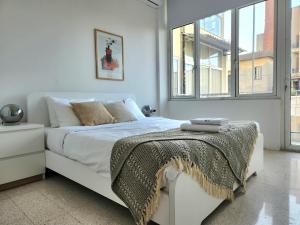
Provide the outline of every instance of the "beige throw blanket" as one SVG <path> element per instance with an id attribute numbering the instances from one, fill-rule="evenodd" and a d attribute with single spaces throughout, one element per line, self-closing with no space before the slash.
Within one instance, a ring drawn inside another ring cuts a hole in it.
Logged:
<path id="1" fill-rule="evenodd" d="M 215 197 L 227 199 L 233 199 L 233 186 L 236 181 L 241 185 L 245 184 L 248 165 L 257 137 L 257 130 L 255 122 L 241 125 L 234 125 L 229 131 L 222 133 L 210 133 L 183 131 L 176 129 L 163 132 L 152 133 L 125 138 L 116 142 L 112 151 L 111 160 L 111 167 L 112 189 L 126 204 L 130 210 L 137 224 L 144 225 L 149 221 L 157 208 L 159 200 L 160 188 L 164 170 L 167 167 L 171 165 L 180 170 L 192 176 L 207 193 Z"/>

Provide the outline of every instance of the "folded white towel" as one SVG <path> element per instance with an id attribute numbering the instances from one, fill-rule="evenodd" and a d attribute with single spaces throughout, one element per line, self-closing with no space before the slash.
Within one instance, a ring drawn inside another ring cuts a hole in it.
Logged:
<path id="1" fill-rule="evenodd" d="M 220 126 L 216 125 L 199 125 L 187 123 L 183 123 L 182 125 L 181 123 L 180 129 L 184 131 L 190 131 L 207 132 L 216 132 L 214 133 L 220 132 L 224 132 L 229 130 L 230 126 L 231 125 L 224 125 Z"/>
<path id="2" fill-rule="evenodd" d="M 228 124 L 229 120 L 225 118 L 195 118 L 197 119 L 192 119 L 189 121 L 193 124 L 210 125 L 224 125 Z"/>

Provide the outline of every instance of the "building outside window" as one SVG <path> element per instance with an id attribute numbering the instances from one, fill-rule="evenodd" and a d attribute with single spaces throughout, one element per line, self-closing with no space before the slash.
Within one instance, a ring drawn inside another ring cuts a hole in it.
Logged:
<path id="1" fill-rule="evenodd" d="M 217 36 L 222 37 L 223 19 L 221 15 L 214 15 L 200 20 L 200 29 L 205 30 L 210 33 Z"/>
<path id="2" fill-rule="evenodd" d="M 195 79 L 194 74 L 195 76 L 194 69 L 194 24 L 191 24 L 181 27 L 172 30 L 173 41 L 172 39 L 173 45 L 172 49 L 173 57 L 173 62 L 175 62 L 175 66 L 173 65 L 172 78 L 172 97 L 185 96 L 190 96 L 190 97 L 195 95 L 194 86 Z"/>

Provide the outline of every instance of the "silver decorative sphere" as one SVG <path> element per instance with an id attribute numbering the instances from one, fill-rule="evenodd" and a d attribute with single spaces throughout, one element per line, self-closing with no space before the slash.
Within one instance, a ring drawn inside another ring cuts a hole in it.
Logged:
<path id="1" fill-rule="evenodd" d="M 152 114 L 156 112 L 156 109 L 152 109 L 149 105 L 146 105 L 142 107 L 142 113 L 147 117 L 151 117 Z"/>
<path id="2" fill-rule="evenodd" d="M 14 125 L 19 123 L 23 117 L 24 113 L 22 109 L 17 105 L 13 104 L 9 104 L 4 106 L 0 109 L 0 119 L 1 119 L 3 124 L 6 125 Z"/>

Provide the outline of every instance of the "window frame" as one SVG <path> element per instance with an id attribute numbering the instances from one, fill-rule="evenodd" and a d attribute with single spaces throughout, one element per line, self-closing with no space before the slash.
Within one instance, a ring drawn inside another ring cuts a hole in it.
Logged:
<path id="1" fill-rule="evenodd" d="M 169 75 L 168 80 L 169 92 L 169 100 L 198 100 L 202 101 L 217 100 L 236 100 L 251 99 L 249 100 L 258 99 L 276 99 L 280 98 L 278 94 L 278 86 L 279 82 L 278 73 L 278 66 L 279 66 L 277 61 L 278 49 L 277 45 L 278 41 L 278 0 L 274 0 L 274 25 L 273 62 L 273 88 L 272 93 L 242 94 L 239 93 L 239 53 L 238 49 L 239 43 L 239 10 L 245 7 L 259 3 L 266 0 L 258 0 L 258 1 L 238 7 L 234 9 L 225 11 L 231 11 L 231 79 L 231 96 L 203 97 L 200 96 L 200 69 L 201 71 L 200 62 L 200 22 L 201 18 L 193 22 L 181 26 L 188 25 L 194 23 L 195 40 L 194 43 L 194 58 L 195 62 L 194 69 L 194 82 L 195 80 L 194 88 L 194 92 L 195 96 L 173 96 L 172 89 L 173 59 L 173 43 L 172 30 L 182 26 L 171 27 L 168 33 L 169 38 Z M 219 13 L 213 14 L 215 15 Z"/>

